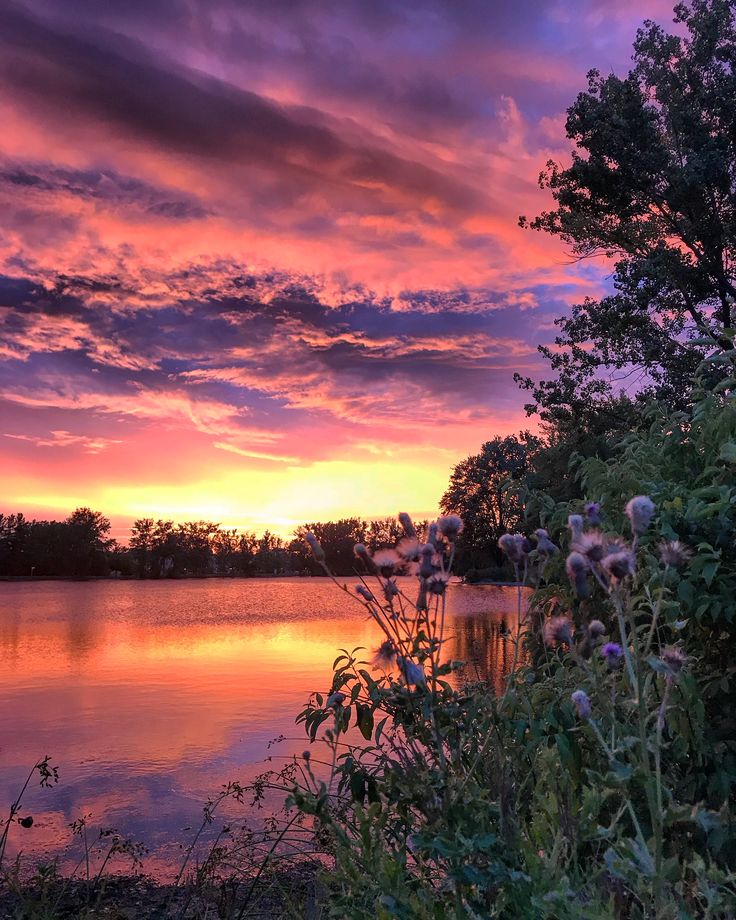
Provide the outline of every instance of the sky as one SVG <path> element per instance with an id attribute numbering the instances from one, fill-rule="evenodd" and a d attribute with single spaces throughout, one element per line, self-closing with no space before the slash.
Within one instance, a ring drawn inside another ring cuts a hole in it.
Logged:
<path id="1" fill-rule="evenodd" d="M 108 0 L 35 0 L 3 6 L 0 57 L 0 470 L 3 482 L 2 511 L 59 519 L 81 504 L 106 512 L 119 539 L 137 516 L 213 520 L 227 526 L 288 533 L 299 523 L 348 515 L 376 517 L 407 510 L 422 517 L 434 515 L 453 465 L 492 437 L 534 427 L 512 374 L 545 375 L 537 345 L 554 339 L 554 320 L 578 301 L 604 291 L 610 266 L 573 262 L 558 241 L 518 227 L 518 215 L 533 216 L 551 203 L 536 181 L 547 159 L 569 160 L 564 119 L 590 68 L 626 73 L 636 29 L 647 16 L 671 25 L 671 2 L 650 0 Z"/>

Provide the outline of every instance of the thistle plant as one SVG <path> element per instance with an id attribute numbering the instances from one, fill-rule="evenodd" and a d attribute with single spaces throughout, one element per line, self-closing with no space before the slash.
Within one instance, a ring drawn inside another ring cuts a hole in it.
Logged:
<path id="1" fill-rule="evenodd" d="M 357 582 L 352 588 L 335 580 L 316 541 L 307 537 L 313 553 L 340 590 L 376 622 L 383 638 L 370 657 L 345 649 L 335 661 L 329 693 L 314 695 L 299 717 L 321 757 L 305 751 L 301 773 L 308 781 L 293 783 L 288 805 L 309 820 L 331 870 L 325 875 L 331 916 L 356 918 L 519 917 L 590 918 L 729 917 L 736 901 L 735 879 L 724 856 L 732 845 L 725 797 L 697 798 L 703 731 L 696 656 L 687 650 L 687 633 L 673 602 L 673 574 L 689 564 L 692 552 L 679 541 L 654 542 L 657 511 L 651 498 L 639 495 L 626 505 L 629 536 L 605 532 L 606 512 L 599 501 L 569 516 L 566 555 L 543 527 L 532 535 L 507 534 L 498 542 L 516 576 L 517 621 L 511 666 L 503 693 L 496 695 L 488 684 L 470 684 L 457 673 L 459 663 L 446 660 L 446 600 L 460 520 L 440 519 L 419 536 L 407 515 L 399 516 L 406 535 L 397 545 L 371 553 L 361 544 L 355 548 Z M 403 574 L 417 579 L 411 590 Z"/>

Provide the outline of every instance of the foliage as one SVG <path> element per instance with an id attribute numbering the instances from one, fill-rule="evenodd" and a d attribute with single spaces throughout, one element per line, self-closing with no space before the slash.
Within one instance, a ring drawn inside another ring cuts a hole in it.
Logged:
<path id="1" fill-rule="evenodd" d="M 557 376 L 536 384 L 529 378 L 518 378 L 535 399 L 527 409 L 540 412 L 543 420 L 554 424 L 586 413 L 592 404 L 608 405 L 613 384 L 637 391 L 641 401 L 653 396 L 681 409 L 688 403 L 691 377 L 706 354 L 732 350 L 733 303 L 736 296 L 736 72 L 736 13 L 730 0 L 693 0 L 675 7 L 676 21 L 684 26 L 684 36 L 670 35 L 650 21 L 639 30 L 634 46 L 634 67 L 625 79 L 591 70 L 587 88 L 568 110 L 567 136 L 577 144 L 568 168 L 550 161 L 539 182 L 551 191 L 557 208 L 521 224 L 559 236 L 578 258 L 603 256 L 615 259 L 614 293 L 599 300 L 587 299 L 558 323 L 562 331 L 553 348 L 541 347 Z M 711 383 L 720 380 L 720 366 L 711 364 Z"/>
<path id="2" fill-rule="evenodd" d="M 484 685 L 464 685 L 455 663 L 443 661 L 444 592 L 430 598 L 429 580 L 450 570 L 454 546 L 431 530 L 423 539 L 433 542 L 432 575 L 425 564 L 416 603 L 392 591 L 390 574 L 370 564 L 357 598 L 384 630 L 385 641 L 372 666 L 355 649 L 336 658 L 330 694 L 314 696 L 299 718 L 312 742 L 322 737 L 331 756 L 318 760 L 306 751 L 300 772 L 292 774 L 291 806 L 314 820 L 316 833 L 335 866 L 326 876 L 331 916 L 359 918 L 620 918 L 731 917 L 736 906 L 736 876 L 730 871 L 736 844 L 729 804 L 736 773 L 736 744 L 714 733 L 706 701 L 719 677 L 700 653 L 698 627 L 683 616 L 680 596 L 691 577 L 714 585 L 713 552 L 703 545 L 692 559 L 677 545 L 662 566 L 655 550 L 659 540 L 672 538 L 672 510 L 663 499 L 655 527 L 628 508 L 635 528 L 631 541 L 574 523 L 574 549 L 583 561 L 582 576 L 570 586 L 559 555 L 541 547 L 529 554 L 521 536 L 504 541 L 516 569 L 530 572 L 538 587 L 528 614 L 519 588 L 514 660 L 504 694 L 496 696 Z M 712 589 L 700 620 L 720 621 L 727 615 Z M 623 501 L 610 498 L 611 521 L 624 524 Z M 616 554 L 626 558 L 626 572 L 619 571 L 609 558 Z M 528 656 L 520 668 L 514 666 L 524 639 Z M 547 517 L 556 520 L 567 510 L 548 506 Z"/>
<path id="3" fill-rule="evenodd" d="M 0 515 L 0 575 L 73 575 L 77 576 L 104 575 L 108 573 L 108 563 L 107 554 L 113 543 L 107 536 L 110 529 L 110 521 L 101 514 L 86 508 L 78 508 L 64 522 L 50 521 L 30 521 L 21 514 Z"/>

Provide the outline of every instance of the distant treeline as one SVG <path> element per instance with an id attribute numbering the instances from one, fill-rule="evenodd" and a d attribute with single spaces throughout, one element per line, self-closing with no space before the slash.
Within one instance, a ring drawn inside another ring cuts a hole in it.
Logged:
<path id="1" fill-rule="evenodd" d="M 357 569 L 353 549 L 355 543 L 362 542 L 372 549 L 395 544 L 404 533 L 393 518 L 370 521 L 352 518 L 331 522 L 310 522 L 296 528 L 292 539 L 285 540 L 267 530 L 262 535 L 223 528 L 217 523 L 202 521 L 175 524 L 169 520 L 140 519 L 133 523 L 129 544 L 125 546 L 110 538 L 110 521 L 102 514 L 87 508 L 80 508 L 63 521 L 28 520 L 23 514 L 0 514 L 0 576 L 58 576 L 81 577 L 114 575 L 143 578 L 170 578 L 192 576 L 258 576 L 280 574 L 319 574 L 323 571 L 314 561 L 304 541 L 304 534 L 313 531 L 325 550 L 328 565 L 335 574 L 350 575 Z"/>

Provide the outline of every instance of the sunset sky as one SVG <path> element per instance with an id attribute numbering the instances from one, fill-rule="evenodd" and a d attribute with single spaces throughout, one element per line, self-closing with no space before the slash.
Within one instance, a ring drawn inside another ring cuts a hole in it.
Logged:
<path id="1" fill-rule="evenodd" d="M 606 286 L 606 265 L 572 264 L 558 242 L 517 228 L 517 217 L 536 213 L 548 203 L 536 180 L 547 158 L 568 159 L 563 112 L 585 85 L 586 70 L 626 71 L 636 28 L 646 16 L 671 24 L 671 2 L 488 0 L 36 0 L 4 6 L 0 45 L 0 380 L 0 468 L 3 480 L 2 511 L 61 518 L 82 503 L 108 513 L 120 538 L 134 517 L 208 518 L 226 525 L 289 532 L 296 523 L 351 514 L 434 513 L 453 464 L 491 437 L 529 426 L 512 372 L 543 373 L 535 346 L 554 337 L 553 320 L 576 301 Z"/>

